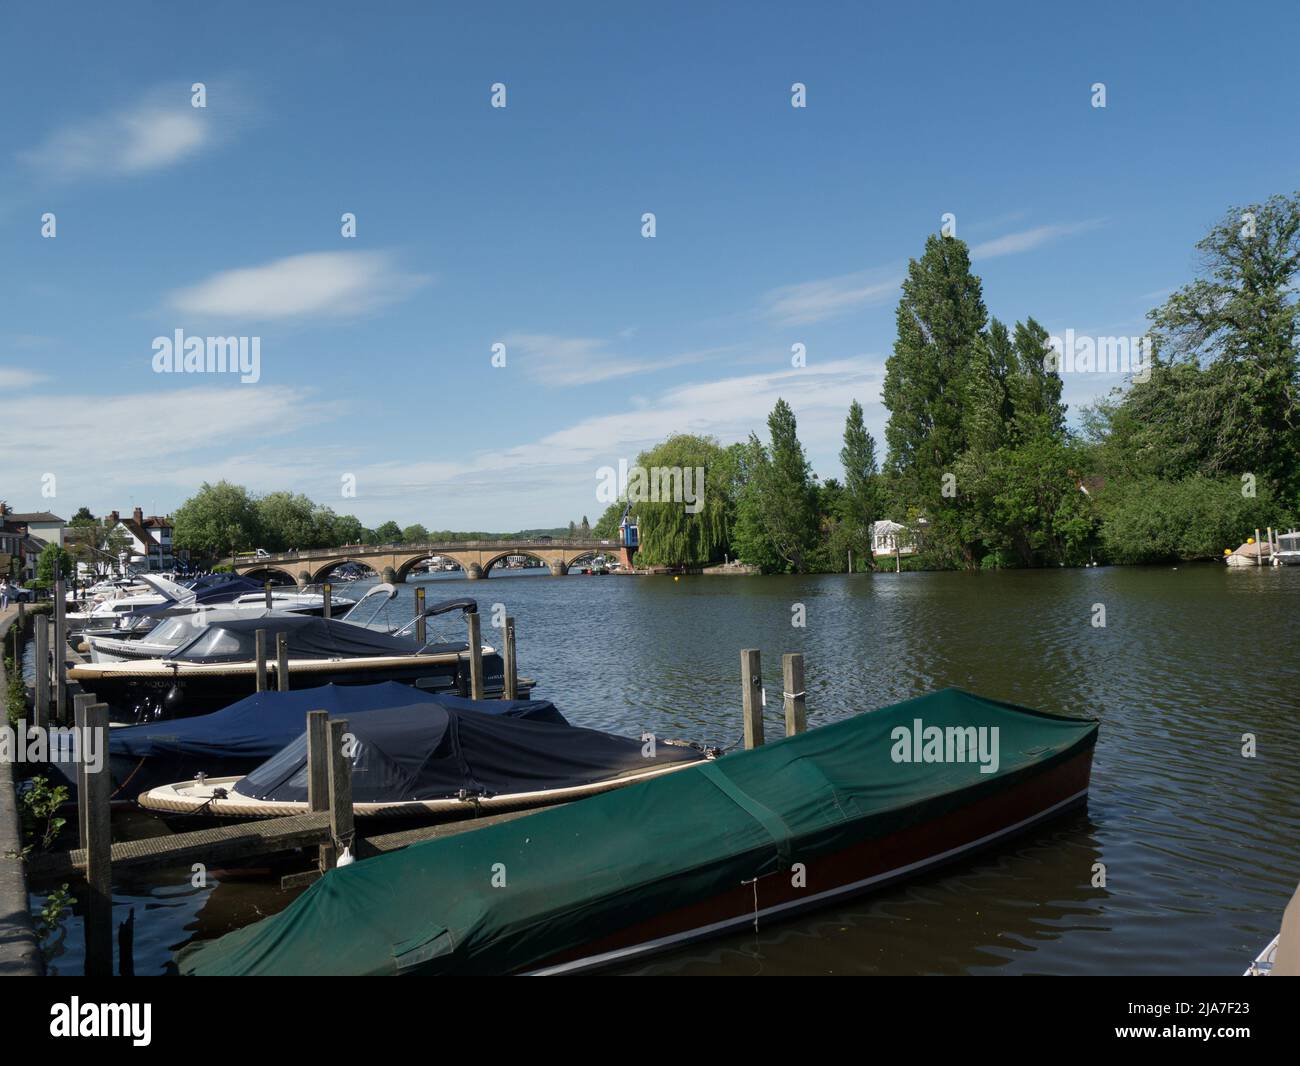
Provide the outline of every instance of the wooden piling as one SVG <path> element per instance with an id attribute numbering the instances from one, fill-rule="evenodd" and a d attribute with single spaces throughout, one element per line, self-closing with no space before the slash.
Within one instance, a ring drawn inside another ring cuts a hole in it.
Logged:
<path id="1" fill-rule="evenodd" d="M 323 710 L 310 711 L 307 716 L 308 764 L 308 804 L 311 812 L 325 812 L 329 810 L 329 749 L 328 712 Z M 334 865 L 335 858 L 333 844 L 324 843 L 319 846 L 319 866 L 322 871 Z"/>
<path id="2" fill-rule="evenodd" d="M 416 638 L 422 648 L 427 641 L 427 625 L 425 615 L 425 588 L 417 587 L 415 591 L 415 598 Z"/>
<path id="3" fill-rule="evenodd" d="M 55 720 L 61 725 L 66 725 L 69 720 L 67 701 L 67 642 L 65 584 L 61 576 L 55 579 L 55 596 L 54 607 L 55 631 L 53 648 L 55 676 L 54 680 Z"/>
<path id="4" fill-rule="evenodd" d="M 763 744 L 761 657 L 758 649 L 744 649 L 740 652 L 743 693 L 744 744 L 745 749 L 751 749 Z"/>
<path id="5" fill-rule="evenodd" d="M 276 634 L 276 643 L 277 663 L 276 667 L 277 675 L 277 691 L 288 691 L 290 687 L 288 662 L 287 635 L 284 631 Z"/>
<path id="6" fill-rule="evenodd" d="M 88 847 L 88 813 L 90 806 L 89 786 L 86 780 L 84 753 L 85 739 L 87 735 L 87 719 L 86 710 L 97 701 L 93 694 L 79 694 L 74 697 L 74 724 L 78 756 L 74 765 L 78 822 L 78 836 L 80 847 L 84 849 Z"/>
<path id="7" fill-rule="evenodd" d="M 518 698 L 518 687 L 515 624 L 513 617 L 507 616 L 504 621 L 502 654 L 504 667 L 504 682 L 503 699 L 514 700 Z"/>
<path id="8" fill-rule="evenodd" d="M 802 654 L 792 653 L 783 655 L 783 698 L 786 732 L 786 736 L 792 736 L 806 732 L 806 713 L 804 679 L 804 663 Z"/>
<path id="9" fill-rule="evenodd" d="M 97 734 L 97 751 L 103 752 L 103 762 L 98 772 L 87 772 L 88 798 L 86 878 L 89 891 L 85 909 L 85 975 L 89 977 L 111 976 L 113 951 L 110 800 L 111 796 L 111 775 L 107 756 L 108 744 L 108 705 L 95 702 L 85 709 L 87 731 Z"/>
<path id="10" fill-rule="evenodd" d="M 328 721 L 328 744 L 330 757 L 328 764 L 328 787 L 331 837 L 334 848 L 333 860 L 327 868 L 334 868 L 343 849 L 352 847 L 354 836 L 354 816 L 352 796 L 351 763 L 350 755 L 345 749 L 344 737 L 348 730 L 348 721 L 340 719 Z"/>
<path id="11" fill-rule="evenodd" d="M 325 619 L 332 619 L 332 587 L 330 583 L 326 582 L 322 588 L 324 604 L 323 615 Z"/>
<path id="12" fill-rule="evenodd" d="M 33 723 L 39 727 L 48 727 L 50 708 L 50 631 L 44 620 L 38 617 L 35 629 L 35 661 L 36 669 Z"/>
<path id="13" fill-rule="evenodd" d="M 256 681 L 256 692 L 265 692 L 267 688 L 267 653 L 266 644 L 267 630 L 258 628 L 255 633 Z"/>
<path id="14" fill-rule="evenodd" d="M 265 606 L 269 611 L 273 608 L 272 582 L 268 579 L 264 582 L 265 598 Z"/>
<path id="15" fill-rule="evenodd" d="M 468 648 L 470 660 L 470 699 L 482 700 L 484 696 L 481 626 L 480 616 L 476 611 L 466 614 L 468 629 Z"/>

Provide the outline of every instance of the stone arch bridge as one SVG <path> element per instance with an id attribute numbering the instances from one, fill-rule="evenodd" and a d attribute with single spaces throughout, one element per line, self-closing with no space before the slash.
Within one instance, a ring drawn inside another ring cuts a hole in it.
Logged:
<path id="1" fill-rule="evenodd" d="M 282 576 L 301 586 L 321 583 L 333 569 L 345 563 L 356 563 L 370 568 L 385 581 L 403 583 L 412 570 L 435 556 L 457 563 L 468 579 L 485 578 L 491 569 L 511 556 L 525 556 L 541 561 L 554 576 L 564 576 L 576 562 L 601 554 L 614 555 L 619 551 L 617 542 L 596 540 L 552 540 L 538 538 L 529 540 L 475 541 L 394 545 L 349 545 L 337 548 L 306 550 L 224 560 L 240 574 L 256 578 Z"/>

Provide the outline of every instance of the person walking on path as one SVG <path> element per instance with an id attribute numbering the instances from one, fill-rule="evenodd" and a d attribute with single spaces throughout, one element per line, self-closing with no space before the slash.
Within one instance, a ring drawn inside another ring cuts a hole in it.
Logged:
<path id="1" fill-rule="evenodd" d="M 8 604 L 10 593 L 10 584 L 7 576 L 0 583 L 0 611 L 8 609 Z"/>

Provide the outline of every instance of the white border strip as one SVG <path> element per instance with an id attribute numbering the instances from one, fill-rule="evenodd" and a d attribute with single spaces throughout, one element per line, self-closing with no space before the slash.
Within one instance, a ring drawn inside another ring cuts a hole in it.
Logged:
<path id="1" fill-rule="evenodd" d="M 661 951 L 680 943 L 707 938 L 729 929 L 796 908 L 812 908 L 821 901 L 860 891 L 881 882 L 894 879 L 939 863 L 1022 829 L 1086 798 L 1089 790 L 1085 789 L 1026 819 L 963 845 L 895 869 L 815 894 L 806 898 L 775 905 L 751 914 L 743 915 L 636 945 L 529 972 L 533 977 L 564 974 L 602 966 L 619 960 Z"/>

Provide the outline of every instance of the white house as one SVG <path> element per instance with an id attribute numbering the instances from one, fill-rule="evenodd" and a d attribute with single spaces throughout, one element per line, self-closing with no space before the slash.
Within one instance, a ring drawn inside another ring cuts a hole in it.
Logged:
<path id="1" fill-rule="evenodd" d="M 113 511 L 104 521 L 106 534 L 116 529 L 122 530 L 130 539 L 128 551 L 130 565 L 138 569 L 146 569 L 150 571 L 168 571 L 174 569 L 175 563 L 172 546 L 172 524 L 170 518 L 163 516 L 144 516 L 141 508 L 136 506 L 131 517 L 127 519 L 122 518 L 118 511 Z"/>
<path id="2" fill-rule="evenodd" d="M 880 520 L 872 523 L 872 553 L 877 556 L 912 555 L 916 550 L 914 533 L 909 527 L 890 520 Z"/>

